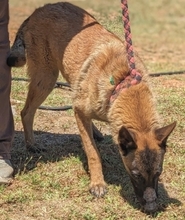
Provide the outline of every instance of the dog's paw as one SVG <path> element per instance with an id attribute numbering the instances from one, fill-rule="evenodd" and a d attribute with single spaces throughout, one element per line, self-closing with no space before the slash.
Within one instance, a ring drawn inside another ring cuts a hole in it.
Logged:
<path id="1" fill-rule="evenodd" d="M 90 189 L 90 193 L 94 196 L 98 198 L 100 198 L 104 196 L 107 192 L 107 188 L 106 184 L 91 184 Z"/>

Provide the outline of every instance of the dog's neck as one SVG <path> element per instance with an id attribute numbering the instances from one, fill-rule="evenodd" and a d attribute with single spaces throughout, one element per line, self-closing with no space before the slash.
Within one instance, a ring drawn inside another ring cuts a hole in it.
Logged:
<path id="1" fill-rule="evenodd" d="M 129 75 L 124 78 L 115 88 L 112 93 L 111 97 L 110 98 L 110 104 L 112 104 L 114 100 L 115 100 L 121 91 L 125 90 L 131 86 L 135 85 L 139 83 L 140 83 L 140 82 L 142 78 L 142 76 L 137 70 L 133 69 L 134 70 L 131 70 Z M 113 78 L 111 78 L 110 81 L 111 83 L 115 83 L 113 81 Z"/>

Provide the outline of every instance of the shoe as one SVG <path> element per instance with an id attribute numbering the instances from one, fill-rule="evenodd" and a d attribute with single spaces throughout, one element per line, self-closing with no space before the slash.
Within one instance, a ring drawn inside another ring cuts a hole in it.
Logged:
<path id="1" fill-rule="evenodd" d="M 10 160 L 6 159 L 0 159 L 0 184 L 10 184 L 12 182 L 13 178 L 13 171 L 14 171 L 11 163 Z"/>

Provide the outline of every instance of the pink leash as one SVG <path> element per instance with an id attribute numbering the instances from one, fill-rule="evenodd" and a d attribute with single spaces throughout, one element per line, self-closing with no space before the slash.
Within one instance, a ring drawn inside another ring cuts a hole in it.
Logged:
<path id="1" fill-rule="evenodd" d="M 110 99 L 110 102 L 113 102 L 121 91 L 126 89 L 131 86 L 134 85 L 138 84 L 141 80 L 142 78 L 142 76 L 136 69 L 134 56 L 134 52 L 132 43 L 131 32 L 129 15 L 128 8 L 127 0 L 121 0 L 122 16 L 123 23 L 124 27 L 125 39 L 126 43 L 126 47 L 130 69 L 129 75 L 124 78 L 116 87 L 113 92 Z"/>

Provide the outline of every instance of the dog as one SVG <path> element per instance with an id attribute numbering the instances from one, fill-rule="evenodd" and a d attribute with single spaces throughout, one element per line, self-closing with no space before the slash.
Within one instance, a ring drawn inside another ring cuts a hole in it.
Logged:
<path id="1" fill-rule="evenodd" d="M 25 135 L 25 142 L 28 147 L 34 145 L 33 124 L 34 115 L 38 107 L 46 98 L 53 89 L 60 71 L 73 90 L 73 107 L 74 113 L 88 161 L 88 166 L 90 173 L 90 192 L 97 197 L 103 197 L 107 191 L 107 187 L 103 176 L 101 160 L 93 137 L 92 120 L 98 120 L 108 122 L 114 140 L 117 145 L 125 167 L 129 175 L 136 195 L 140 203 L 146 212 L 154 212 L 157 210 L 158 182 L 159 177 L 162 171 L 162 166 L 167 144 L 167 140 L 176 125 L 176 121 L 166 126 L 161 127 L 159 118 L 156 111 L 155 104 L 151 91 L 147 82 L 144 78 L 145 72 L 140 71 L 141 79 L 134 85 L 126 82 L 126 87 L 117 92 L 116 89 L 125 79 L 130 77 L 130 70 L 125 47 L 125 42 L 120 39 L 114 34 L 104 28 L 94 17 L 84 10 L 70 3 L 64 2 L 52 4 L 47 4 L 37 9 L 23 22 L 18 31 L 7 60 L 7 64 L 12 67 L 19 67 L 27 64 L 27 71 L 30 78 L 29 89 L 26 102 L 21 114 L 22 121 Z"/>

